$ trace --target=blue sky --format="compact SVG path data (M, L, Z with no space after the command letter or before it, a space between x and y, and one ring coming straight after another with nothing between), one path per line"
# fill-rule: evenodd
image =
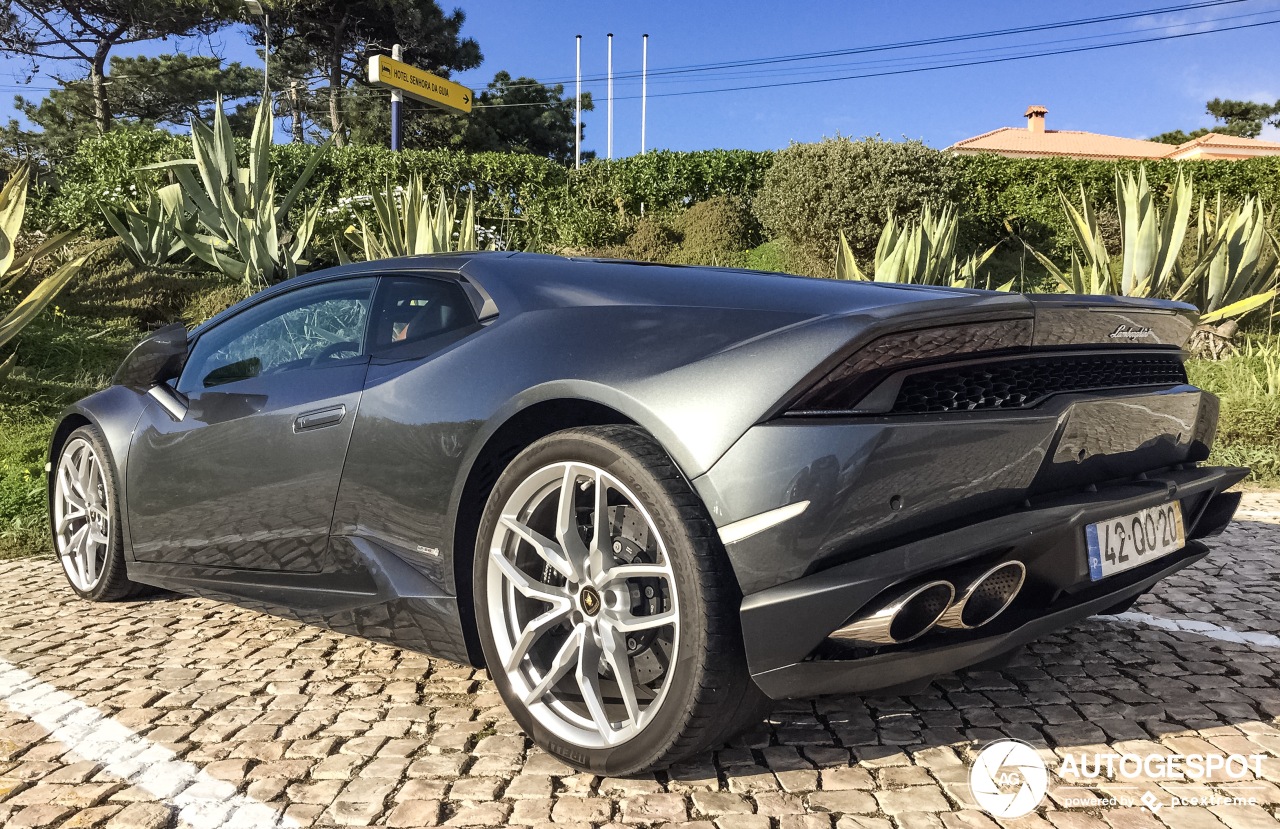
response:
M1280 70L1275 59L1280 23L1117 48L978 66L777 88L688 95L699 90L869 73L942 61L958 61L1280 21L1280 0L1244 0L1226 5L1076 28L734 70L649 77L648 147L684 150L723 147L768 149L836 134L918 138L937 148L999 126L1022 125L1022 112L1033 103L1049 107L1048 126L1143 138L1168 129L1209 125L1203 102L1214 97L1280 100ZM640 67L641 34L649 33L649 70L860 47L1047 23L1178 5L1186 1L1031 3L1021 0L974 2L767 2L549 2L479 0L457 3L468 15L464 33L480 41L485 64L454 78L479 89L500 69L545 80L567 80L572 91L574 35L583 34L583 76L604 76L607 32L613 32L615 73L637 73ZM633 155L640 147L639 79L620 78L616 83L614 156ZM588 114L586 147L605 155L605 83L593 79L585 85L596 97L597 111ZM217 35L217 42L193 47L249 62L259 59L232 28ZM10 98L23 72L13 60L0 64L0 119L11 117ZM49 77L37 75L32 87L49 86ZM1280 140L1280 132L1272 128L1263 136Z

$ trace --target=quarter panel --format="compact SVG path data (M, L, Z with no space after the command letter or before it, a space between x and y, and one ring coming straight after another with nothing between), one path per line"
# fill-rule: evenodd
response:
M771 402L772 389L755 377L716 377L729 361L726 355L743 342L785 325L800 333L807 319L799 314L617 307L531 311L500 320L425 360L372 364L351 442L335 514L334 534L369 538L407 555L411 561L429 566L431 557L452 551L452 534L463 483L486 440L515 413L543 401L566 398L593 401L616 411L650 431L692 477L736 440ZM452 596L456 588L450 568L443 568L441 588ZM792 357L795 377L803 372L804 357ZM821 338L829 342L848 335L826 331ZM743 405L743 394L758 398Z

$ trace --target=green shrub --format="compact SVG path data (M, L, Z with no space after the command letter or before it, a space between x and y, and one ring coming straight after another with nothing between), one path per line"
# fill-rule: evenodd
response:
M613 161L593 160L577 171L529 154L465 153L449 150L391 151L384 147L356 146L336 149L325 158L298 203L323 205L318 231L322 238L343 230L351 221L351 201L384 188L388 176L400 182L420 173L428 190L475 191L479 224L497 229L511 248L574 252L624 244L642 215L679 211L719 195L749 200L769 239L791 245L789 269L830 275L838 231L844 230L862 261L869 259L888 211L903 219L913 218L923 203L953 200L961 204L959 250L983 250L1006 236L1005 223L1039 250L1062 263L1070 257L1071 238L1058 194L1062 190L1077 199L1082 184L1109 243L1115 242L1114 172L1136 170L1139 163L1054 158L1020 159L989 155L952 157L914 142L836 139L814 144L798 144L778 153L725 150L651 153ZM185 139L165 132L134 128L116 130L83 143L74 155L32 189L32 221L38 227L104 226L91 200L124 201L138 177L133 168L184 155ZM1146 162L1149 181L1163 210L1179 166L1187 170L1202 194L1221 192L1232 207L1255 194L1269 212L1280 207L1280 157L1235 161ZM272 159L284 180L294 180L314 151L314 146L287 144L272 147ZM1037 262L1013 258L1005 244L992 264L1019 268L1000 272L1003 278L1019 275L1025 263L1028 281L1041 281L1046 274ZM166 179L155 172L145 174L154 185ZM320 245L316 253L331 257L331 245Z
M659 151L612 161L594 161L569 174L569 188L576 198L599 205L608 205L624 213L639 215L643 206L646 212L687 206L723 195L748 198L763 184L765 173L773 163L773 153L742 150L709 150L688 152Z
M573 199L562 197L537 204L530 212L529 229L537 241L528 248L558 253L572 254L623 244L629 233L629 219L617 211Z
M805 268L795 263L795 258L786 242L782 240L773 240L763 243L745 253L743 267L755 270L780 273L803 274Z
M627 258L639 261L666 262L671 261L681 238L671 227L655 217L650 216L640 220L627 238L623 252Z
M425 193L444 189L451 200L470 191L475 194L477 223L497 231L512 249L525 249L544 245L546 224L557 224L547 205L564 192L566 170L551 160L526 154L490 153L469 154L450 150L408 150L395 153L384 147L350 146L332 150L316 169L312 182L298 201L323 205L318 229L321 236L331 236L344 230L355 218L351 208L374 193L385 191L388 180L406 184L412 176L421 176ZM300 145L279 145L273 148L273 159L286 179L304 167L312 148ZM587 217L574 216L570 224Z
M68 231L36 240L27 235L34 243L19 251L25 236L23 229L32 167L25 163L19 165L0 190L0 348L9 344L46 309L79 273L86 256L71 253L71 246L80 234L78 230ZM11 373L16 361L16 351L0 357L0 384ZM23 282L31 283L33 275L38 278L24 291ZM19 291L12 301L10 295L16 287Z
M833 275L835 243L842 231L846 235L856 257L870 259L888 215L892 214L903 220L916 217L924 204L951 201L955 182L950 157L917 141L892 142L873 137L856 141L840 137L812 144L794 144L779 153L754 201L755 213L770 238L787 240L800 262L817 275Z
M234 281L210 281L203 284L200 289L191 293L175 321L181 321L189 326L200 324L245 298L242 286Z
M1266 484L1274 484L1280 480L1280 420L1280 398L1257 396L1250 397L1224 396L1221 400L1221 408L1218 433L1210 461L1214 463L1244 466L1251 468L1250 480Z
M734 196L720 195L695 204L679 216L677 228L683 238L677 256L681 262L691 264L738 266L745 264L746 252L762 242L759 224L741 198Z

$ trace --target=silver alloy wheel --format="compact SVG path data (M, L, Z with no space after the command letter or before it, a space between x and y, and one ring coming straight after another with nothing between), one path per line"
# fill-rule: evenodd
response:
M490 670L503 670L514 692L540 724L561 739L588 749L615 746L637 735L657 714L668 690L679 643L678 606L672 567L664 542L640 501L615 477L594 465L560 462L534 472L517 487L503 506L490 548L487 582L488 616L500 662Z
M58 554L69 579L83 593L93 590L101 580L109 552L112 515L101 464L91 444L83 438L73 438L64 448L57 467L53 501L54 531Z

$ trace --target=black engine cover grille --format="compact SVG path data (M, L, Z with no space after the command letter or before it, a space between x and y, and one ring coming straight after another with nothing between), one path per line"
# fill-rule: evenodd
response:
M1179 354L1126 356L1113 354L1043 356L939 368L909 376L903 381L891 412L897 414L916 414L1027 408L1035 405L1049 396L1060 393L1151 386L1171 386L1188 383L1185 369Z

